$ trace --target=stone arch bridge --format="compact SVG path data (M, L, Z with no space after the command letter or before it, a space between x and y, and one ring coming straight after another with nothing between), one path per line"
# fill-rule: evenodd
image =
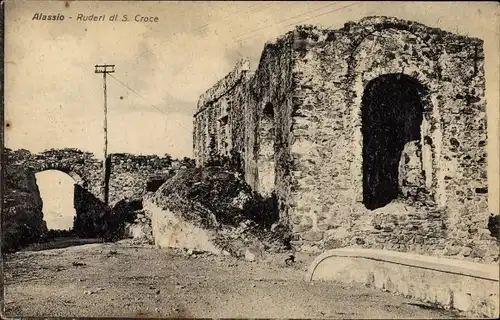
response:
M112 209L118 202L129 202L139 200L149 191L154 191L152 187L157 188L179 164L169 156L164 157L126 154L110 154L109 167L108 188L109 205L104 204L105 190L103 160L98 158L92 153L70 148L67 149L51 149L40 153L34 154L26 150L18 150L14 151L6 149L5 156L7 166L22 168L26 175L30 175L49 170L56 170L69 175L75 181L74 202L77 217L74 226L77 233L85 233L85 236L102 236L104 232L109 231L109 220L112 215Z

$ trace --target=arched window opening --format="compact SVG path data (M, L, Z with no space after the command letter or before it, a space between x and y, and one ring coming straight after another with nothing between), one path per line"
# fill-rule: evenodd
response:
M266 105L264 107L263 112L264 118L271 119L275 118L274 117L274 109L272 104L270 103L266 103Z
M275 132L274 109L273 105L270 103L266 103L262 110L262 114L260 118L259 131L258 154L258 166L259 188L260 193L264 195L270 195L274 189L275 183Z
M422 97L425 92L424 87L415 79L403 74L388 74L379 77L369 82L364 91L361 108L362 114L363 156L363 203L369 209L375 209L386 205L399 196L400 190L398 183L401 155L407 143L420 140L420 128L423 118L423 108Z

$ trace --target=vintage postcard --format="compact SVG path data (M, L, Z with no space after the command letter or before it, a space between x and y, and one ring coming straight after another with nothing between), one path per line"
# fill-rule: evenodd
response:
M3 17L2 202L2 318L100 317L179 318L392 318L499 318L500 170L499 71L499 6L498 2L262 1L42 1L6 0L1 3Z

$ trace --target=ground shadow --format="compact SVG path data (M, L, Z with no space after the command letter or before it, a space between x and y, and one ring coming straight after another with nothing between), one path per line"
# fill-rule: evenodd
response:
M116 241L123 237L125 222L132 222L135 218L132 214L136 211L142 209L142 200L137 200L129 201L123 200L119 202L112 208L107 205L93 194L81 186L75 184L75 198L74 202L76 211L76 216L74 224L74 232L77 237L82 238L99 238L108 241Z

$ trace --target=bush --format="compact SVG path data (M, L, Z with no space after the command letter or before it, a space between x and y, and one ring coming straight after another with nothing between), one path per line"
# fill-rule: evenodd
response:
M198 215L205 225L209 226L211 222L201 211L206 210L214 214L218 222L235 226L247 219L254 221L265 228L269 228L278 218L278 211L276 197L265 198L252 191L252 190L239 173L231 170L226 166L213 166L202 168L191 168L181 169L158 190L154 197L157 203L165 208L175 208L184 213L188 216L192 214Z
M488 224L488 228L491 233L491 236L495 237L496 239L500 241L500 215L496 214L498 215L491 214L489 218Z
M195 160L187 157L184 157L180 162L181 166L185 166L187 168L192 168L196 167L196 165Z

